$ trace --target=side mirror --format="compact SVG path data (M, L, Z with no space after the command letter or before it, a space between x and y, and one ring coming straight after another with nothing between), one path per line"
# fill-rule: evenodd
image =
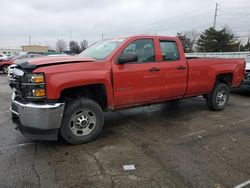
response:
M128 52L130 53L125 53L121 55L118 59L117 63L120 64L131 62L137 62L138 58L137 53L133 52Z

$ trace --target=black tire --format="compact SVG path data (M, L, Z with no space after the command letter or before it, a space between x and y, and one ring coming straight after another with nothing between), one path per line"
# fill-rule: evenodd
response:
M99 104L98 105L95 101L85 98L79 98L74 100L73 100L67 104L66 105L60 129L60 133L62 138L67 142L71 144L81 144L89 142L95 139L100 133L103 127L104 121L104 116L103 111ZM85 129L88 130L91 125L88 121L84 119L82 122L81 120L87 116L88 118L88 113L92 114L91 116L95 117L96 122L92 129L88 134L84 135L75 135L79 133L79 134L83 134ZM85 121L84 126L82 123ZM85 112L90 111L87 113Z
M2 68L3 73L6 74L8 73L8 66L10 65L3 65Z
M211 93L208 94L206 102L208 108L213 111L219 111L223 110L226 106L228 102L229 98L229 95L230 91L229 86L224 83L222 83L218 82L215 86Z

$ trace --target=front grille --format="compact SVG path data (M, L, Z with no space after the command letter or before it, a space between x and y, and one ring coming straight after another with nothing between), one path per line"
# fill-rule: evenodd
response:
M10 87L15 89L15 93L17 98L21 98L22 95L21 84L20 80L22 75L20 74L23 74L23 71L17 68L14 68L10 75L9 82L10 80Z

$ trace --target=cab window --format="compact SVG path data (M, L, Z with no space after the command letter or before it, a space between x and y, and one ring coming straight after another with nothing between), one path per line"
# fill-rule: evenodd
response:
M162 59L166 61L172 61L179 60L180 58L177 45L175 41L168 41L160 40L160 44L162 55Z
M138 63L149 62L154 62L155 60L155 51L153 41L152 39L138 39L129 44L123 51L122 55L126 54L127 53L136 53L136 54L138 58Z

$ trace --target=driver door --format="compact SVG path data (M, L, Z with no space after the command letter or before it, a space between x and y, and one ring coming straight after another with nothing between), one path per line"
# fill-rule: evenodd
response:
M114 63L113 66L113 76L114 94L115 106L130 106L157 101L160 97L161 86L160 77L160 70L158 67L159 63L155 62L155 47L154 40L150 38L143 39L138 39L133 41L126 46L122 51L120 55L124 55L124 53L130 53L132 52L137 54L138 60L135 62L129 62L120 64Z

